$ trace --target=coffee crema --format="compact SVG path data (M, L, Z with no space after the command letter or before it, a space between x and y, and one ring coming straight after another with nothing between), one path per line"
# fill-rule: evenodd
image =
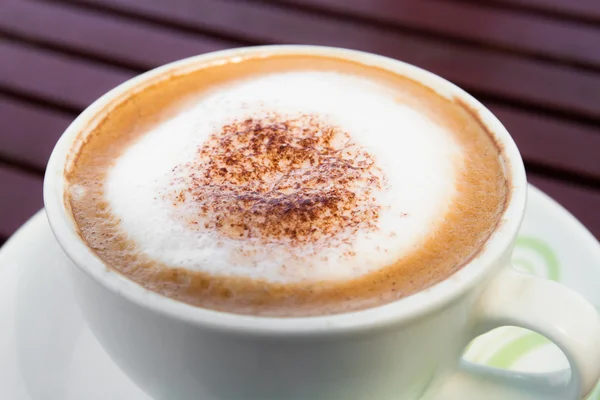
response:
M154 78L110 103L83 131L67 165L65 201L87 246L107 265L147 289L195 306L233 313L283 317L333 314L378 306L405 297L444 280L476 256L498 224L511 193L501 149L474 112L458 100L449 99L418 82L382 68L331 56L299 54L259 54L203 63L184 70L174 70Z

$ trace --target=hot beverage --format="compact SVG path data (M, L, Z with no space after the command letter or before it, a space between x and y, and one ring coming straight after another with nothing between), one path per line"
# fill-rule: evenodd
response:
M84 129L68 163L66 200L84 241L107 265L145 288L195 306L234 313L285 317L332 314L378 306L405 297L446 279L478 253L499 222L511 192L502 151L477 115L459 100L446 97L418 82L379 67L331 56L268 53L208 62L163 74L113 101Z

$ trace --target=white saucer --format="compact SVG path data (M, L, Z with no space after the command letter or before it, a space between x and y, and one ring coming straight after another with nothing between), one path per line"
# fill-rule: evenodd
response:
M105 400L109 399L150 400L112 362L99 345L81 318L64 275L64 266L68 261L53 238L44 213L40 211L7 242L0 252L0 399L13 400ZM600 244L573 216L536 188L530 187L527 213L514 256L515 267L561 282L577 290L594 304L600 306ZM566 368L568 364L560 351L540 335L517 328L500 328L477 339L469 348L465 358L489 365L517 370L542 372ZM589 399L600 400L600 388Z

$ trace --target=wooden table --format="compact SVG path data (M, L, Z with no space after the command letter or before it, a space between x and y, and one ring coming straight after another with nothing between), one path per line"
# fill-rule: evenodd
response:
M205 52L232 47L273 43L301 43L338 46L375 52L424 67L460 85L485 103L503 121L520 147L527 166L529 180L565 206L600 238L600 0L153 0L0 0L0 241L7 238L42 205L42 179L46 162L56 140L77 114L107 90L141 72L170 61Z

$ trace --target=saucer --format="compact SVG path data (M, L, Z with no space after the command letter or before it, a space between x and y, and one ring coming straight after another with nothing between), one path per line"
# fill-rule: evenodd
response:
M42 209L30 220L0 249L0 399L19 400L102 400L110 399L151 400L128 379L110 359L93 336L80 315L64 272L65 264L70 262L55 241ZM600 292L597 288L600 281L600 246L597 240L569 213L539 190L529 186L529 199L525 219L516 246L513 258L514 268L557 281L578 291L594 304L600 307ZM521 371L546 372L567 368L569 364L556 346L540 335L519 328L503 327L479 337L470 344L464 357L468 360L495 367ZM600 400L600 387L587 399Z

